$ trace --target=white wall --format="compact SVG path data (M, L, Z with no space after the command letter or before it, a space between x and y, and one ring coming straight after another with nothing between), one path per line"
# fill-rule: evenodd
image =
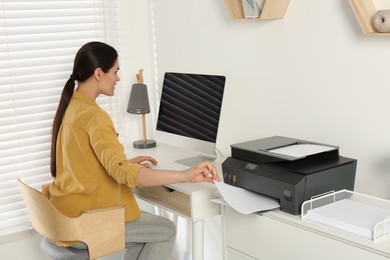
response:
M120 69L119 74L121 79L120 83L120 87L116 89L114 98L120 110L119 113L123 113L124 117L122 122L125 126L125 130L118 129L122 137L124 136L128 138L132 141L142 139L141 117L138 115L133 115L126 112L131 86L137 82L136 74L139 72L139 69L143 69L144 82L148 87L150 102L154 95L149 83L153 81L153 56L151 50L151 33L150 4L146 1L136 1L118 0L119 33L120 49L118 50L119 56ZM151 137L153 133L152 123L153 121L153 115L149 113L146 117L147 121L147 138ZM151 102L151 109L154 109L154 102Z
M276 135L281 135L340 146L340 155L358 159L358 166L355 190L390 199L390 122L387 115L390 111L390 86L389 81L390 37L364 36L348 1L344 0L291 0L290 4L284 19L269 21L236 21L230 19L223 0L175 0L155 1L151 0L154 4L154 13L156 36L158 79L157 88L165 71L173 71L222 74L227 77L217 146L224 154L230 154L230 144ZM390 2L378 1L377 6L390 8Z

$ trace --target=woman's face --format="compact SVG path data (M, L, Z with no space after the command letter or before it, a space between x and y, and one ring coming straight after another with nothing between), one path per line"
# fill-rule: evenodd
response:
M120 79L118 75L119 68L119 64L118 60L117 60L112 68L106 73L102 71L102 73L99 82L99 87L100 93L109 96L113 96L115 88L116 82L118 82Z

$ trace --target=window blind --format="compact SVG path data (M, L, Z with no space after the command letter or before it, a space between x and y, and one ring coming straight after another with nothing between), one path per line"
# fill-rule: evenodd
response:
M94 40L103 41L117 48L116 2L112 0L42 0L38 1L30 0L0 0L0 237L30 229L28 215L16 180L21 177L26 183L40 190L41 184L51 180L49 164L50 158L51 127L62 89L72 70L74 56L79 48L87 42ZM109 111L112 107L107 98L100 98L98 102L104 109Z

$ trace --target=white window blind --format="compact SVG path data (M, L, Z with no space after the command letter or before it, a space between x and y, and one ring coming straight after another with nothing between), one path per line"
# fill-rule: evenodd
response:
M41 184L51 180L49 165L50 157L51 130L52 122L62 89L72 70L74 56L78 49L87 42L95 40L105 42L115 47L117 43L116 4L115 0L42 0L38 1L30 0L0 0L0 237L29 229L31 228L23 200L18 187L17 179L21 178L27 183L39 189ZM103 98L100 103L104 109L110 110L109 102Z

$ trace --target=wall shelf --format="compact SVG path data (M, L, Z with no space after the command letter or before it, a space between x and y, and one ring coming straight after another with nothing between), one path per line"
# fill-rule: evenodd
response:
M253 20L263 20L278 19L283 18L285 14L290 1L291 0L265 0L261 13L259 18L245 18L243 9L242 0L224 0L230 16L232 19Z
M382 33L376 32L372 22L373 18L376 14L377 10L375 6L374 0L349 0L349 2L354 12L365 35L373 35L390 36L390 33Z

